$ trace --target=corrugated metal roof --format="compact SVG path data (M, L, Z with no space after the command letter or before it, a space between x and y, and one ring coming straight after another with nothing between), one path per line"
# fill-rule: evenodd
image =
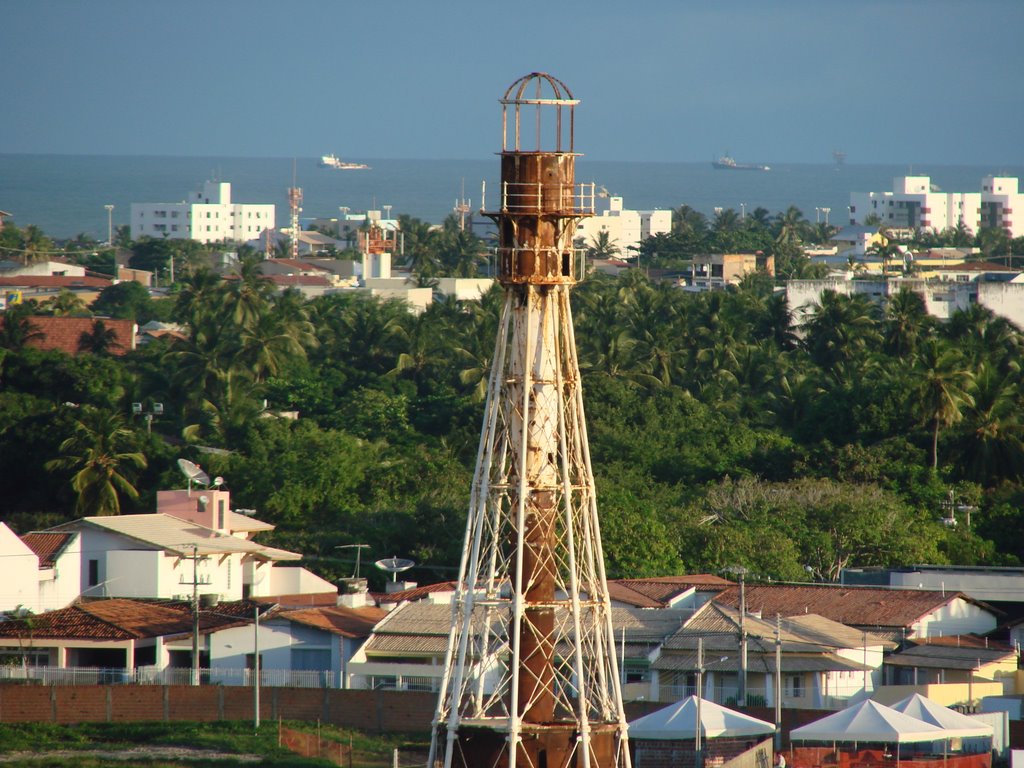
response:
M423 654L444 653L451 628L451 606L419 602L402 604L377 625L366 647L367 652L381 654ZM618 648L625 632L626 657L641 658L679 627L683 614L668 610L655 611L621 607L612 607L612 621L615 640ZM571 616L567 608L556 611L556 620L563 635L567 634ZM484 608L478 606L475 610L476 619L482 623Z
M780 667L783 672L865 671L865 667L861 664L833 654L805 655L784 654L780 657ZM663 671L680 671L697 672L697 653L682 654L670 653L661 656L651 665L652 669ZM772 674L775 669L774 655L760 654L748 654L748 672ZM722 661L718 655L709 660L706 653L704 670L729 673L738 671L738 656L732 656Z
M293 561L302 559L300 554L265 546L255 542L224 534L166 514L155 513L117 516L87 517L58 526L48 531L77 530L83 525L98 528L129 537L150 547L185 556L195 552L200 555L237 553L250 555L258 559L273 561Z
M975 669L981 665L1014 658L1016 652L1007 648L993 648L959 647L943 644L923 644L912 646L886 657L884 663L888 666L967 670Z

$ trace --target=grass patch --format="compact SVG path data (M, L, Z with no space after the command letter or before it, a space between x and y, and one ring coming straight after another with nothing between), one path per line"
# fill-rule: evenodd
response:
M277 722L263 722L259 734L253 734L252 722L177 723L86 723L70 726L46 723L0 724L0 765L33 766L80 766L84 768L133 767L159 768L186 765L192 768L223 768L227 766L247 764L283 768L313 768L333 764L324 759L299 757L278 744ZM393 749L424 751L429 743L429 737L413 735L371 736L358 731L325 725L320 728L321 737L353 746L352 768L388 768ZM216 759L184 759L168 758L159 751L168 748L202 749L224 754ZM97 751L122 752L133 751L130 760L116 760L88 753ZM289 728L309 733L316 733L316 726L306 722L287 722ZM244 762L244 755L259 755L259 762ZM20 755L12 762L12 753L30 753ZM145 749L153 749L154 755L146 756ZM52 754L71 750L72 755Z

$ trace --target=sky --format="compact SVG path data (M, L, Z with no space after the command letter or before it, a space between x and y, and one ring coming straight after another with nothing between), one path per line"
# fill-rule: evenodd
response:
M829 163L834 149L845 151L849 163L1024 165L1024 0L529 0L513 3L484 0L173 0L0 0L0 153L252 157L316 157L329 151L351 159L485 159L501 148L501 95L514 80L532 71L546 71L563 81L581 102L576 111L576 147L593 160L698 162L727 152L740 161Z

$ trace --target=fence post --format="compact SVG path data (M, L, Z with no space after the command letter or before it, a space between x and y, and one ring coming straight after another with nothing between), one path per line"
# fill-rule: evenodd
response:
M58 721L58 711L56 689L56 685L51 684L50 689L51 717L51 721L55 723Z

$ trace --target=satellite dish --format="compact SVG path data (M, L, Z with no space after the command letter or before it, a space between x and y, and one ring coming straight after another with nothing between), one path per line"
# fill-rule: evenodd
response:
M224 485L224 478L220 476L216 476L213 480L213 485L215 488L219 488Z
M378 560L374 565L379 569L392 574L392 581L396 580L397 574L408 570L415 566L415 562L411 560L395 557Z
M179 467L183 474L188 478L190 492L192 482L206 486L210 485L210 478L198 465L184 458L179 458L177 461Z

